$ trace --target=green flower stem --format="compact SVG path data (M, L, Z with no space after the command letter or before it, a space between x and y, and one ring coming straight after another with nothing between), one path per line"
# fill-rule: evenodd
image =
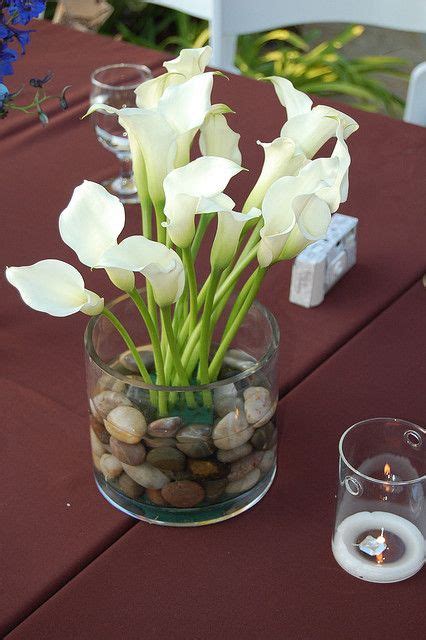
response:
M163 324L174 362L175 367L177 372L180 386L189 386L189 382L186 371L183 367L181 360L181 357L173 330L171 316L171 311L170 306L160 308L160 310ZM189 407L194 408L196 405L194 396L192 392L186 392L185 395L186 401Z
M243 297L240 293L235 304L239 309L234 318L232 323L228 322L221 340L220 345L209 367L209 375L212 380L216 379L221 367L223 359L229 346L237 333L240 326L243 321L245 316L252 304L257 294L263 279L266 273L266 269L258 267L251 277L252 281L248 294Z
M184 262L189 289L190 306L189 321L189 329L191 333L194 330L197 323L198 310L197 299L197 286L195 268L191 253L191 249L188 247L182 250L183 264Z
M210 383L208 370L211 339L213 326L211 323L211 317L213 306L214 295L218 285L220 277L220 271L214 268L212 269L201 321L200 343L199 348L199 362L198 379L201 384L206 384ZM211 393L208 391L202 391L204 406L211 407L212 403Z
M195 261L199 251L201 243L204 237L206 231L215 214L202 214L200 217L194 238L192 242L191 248L191 252L193 261Z
M102 314L107 318L120 334L127 347L132 354L137 365L142 378L146 384L152 385L152 381L150 376L132 339L127 331L118 319L108 308L104 307ZM155 407L157 404L156 392L149 390L150 401Z
M162 226L162 222L166 222L166 218L164 214L164 202L154 202L154 206L156 218L156 223L157 241L166 244L166 229Z
M143 299L138 291L135 288L129 295L137 307L144 321L148 331L153 349L155 365L157 377L157 384L160 386L166 386L163 358L158 332L147 307ZM167 394L163 391L158 391L158 402L160 415L167 415Z
M220 286L217 291L214 301L214 305L218 304L222 297L226 294L229 289L234 287L238 279L243 272L251 263L256 256L257 252L257 244L244 256L240 256L237 263L234 268L230 273L225 280Z

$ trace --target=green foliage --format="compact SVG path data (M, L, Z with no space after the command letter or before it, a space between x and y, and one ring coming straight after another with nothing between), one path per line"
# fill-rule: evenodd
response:
M328 96L347 96L349 101L360 108L371 111L384 111L399 118L402 114L404 101L386 87L380 77L390 76L407 78L406 68L407 62L401 58L381 56L365 56L349 59L342 50L346 44L362 36L364 29L361 25L350 25L333 39L314 45L313 40L318 39L319 31L312 31L305 37L301 37L295 30L277 29L267 33L244 35L239 38L236 65L243 74L257 78L273 75L282 75L291 80L297 88L312 94ZM137 0L110 0L115 10L100 32L121 36L124 40L143 46L174 52L184 47L199 47L207 44L209 35L207 22L177 11Z

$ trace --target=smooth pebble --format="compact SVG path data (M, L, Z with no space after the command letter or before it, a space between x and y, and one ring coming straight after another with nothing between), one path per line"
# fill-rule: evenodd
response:
M132 406L132 402L123 394L119 392L109 390L105 390L93 397L89 402L92 414L99 420L104 420L110 412L112 410L116 407L121 405L126 406Z
M233 482L228 483L225 490L225 494L238 494L248 490L255 486L259 479L261 474L260 468L255 468L242 478Z
M117 477L122 473L123 469L122 464L113 454L105 453L100 459L100 467L103 474L106 480L110 480Z
M227 478L229 482L233 482L241 479L254 469L259 466L262 460L264 453L260 451L256 451L243 458L233 463L232 463L230 472Z
M137 347L137 351L138 351L144 364L148 371L152 370L154 367L154 356L152 348L152 345L144 345L146 346ZM119 359L119 363L129 371L134 373L138 373L139 369L133 356L129 349L120 355Z
M176 472L184 470L186 463L186 457L182 452L172 447L162 447L160 448L152 449L148 454L146 460L149 463L163 471L171 471Z
M165 474L161 472L162 471L146 462L138 466L131 466L123 463L123 467L126 473L137 483L146 488L151 488L160 489L170 481Z
M252 425L261 421L270 410L271 408L271 399L269 391L263 387L250 387L244 390L244 409L248 423ZM256 426L261 426L260 424Z
M157 489L149 488L147 488L145 494L148 499L153 503L158 506L164 506L167 504L163 497L162 498L161 490Z
M143 437L143 440L146 445L151 448L168 447L176 447L177 443L176 439L172 438L157 438L149 436L146 433Z
M161 493L166 502L175 507L180 508L192 508L204 500L205 492L202 486L195 482L187 480L183 480L181 481L171 482L163 487Z
M175 436L178 431L182 425L182 421L180 417L167 417L165 418L161 418L152 422L148 425L147 432L149 436L160 438L164 438L171 437Z
M128 406L119 406L110 411L104 422L106 428L112 436L119 440L131 444L139 443L146 430L147 426L143 414L136 408Z
M118 485L121 490L129 497L133 499L137 499L143 495L145 490L142 486L137 483L125 473L122 473L118 479Z
M103 454L107 452L105 445L101 442L91 427L90 429L90 438L92 453L99 458L101 458Z
M274 466L276 459L276 448L265 451L262 460L259 465L259 468L262 473L266 473Z
M249 427L245 415L243 411L237 411L239 410L229 413L220 420L213 429L213 439L215 446L219 449L223 449L227 450L236 448L248 441L253 434L253 428Z
M188 461L187 467L193 477L197 480L213 480L225 477L229 470L229 466L213 459L203 460L192 459Z
M218 387L214 391L214 406L216 414L220 417L224 417L228 413L235 410L241 403L241 401L238 397L237 390L234 384L229 384Z
M110 434L106 429L103 423L100 423L97 419L90 415L90 425L93 430L96 434L98 438L104 445L108 445L110 440Z
M122 462L133 466L141 465L144 461L146 456L146 451L144 446L142 443L130 444L123 442L111 436L110 441L111 453Z
M246 456L251 453L253 449L252 445L247 442L233 449L227 450L217 450L217 456L218 460L226 463L233 462Z
M274 426L270 421L268 423L259 428L256 429L250 441L253 446L258 450L266 450L272 447L275 442L277 437L277 433Z

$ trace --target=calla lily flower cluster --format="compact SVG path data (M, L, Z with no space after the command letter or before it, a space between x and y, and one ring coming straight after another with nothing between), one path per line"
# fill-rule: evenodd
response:
M287 115L279 136L269 142L257 142L264 152L263 166L246 201L236 204L226 192L229 183L245 169L239 145L240 136L227 123L234 113L228 105L211 103L212 82L225 82L220 74L205 70L211 55L210 47L183 50L176 59L165 63L166 72L136 88L136 107L118 109L102 104L92 105L86 115L100 109L116 118L127 132L141 207L141 233L119 240L125 226L125 207L101 185L86 180L76 187L69 203L59 217L59 234L85 267L104 270L113 284L132 298L149 333L154 353L157 384L166 385L208 384L218 377L222 360L267 272L276 263L293 258L308 245L324 237L333 214L348 197L349 152L346 140L359 127L352 117L325 105L312 106L311 98L296 89L286 78L270 77L270 81ZM134 354L141 376L148 385L152 382L127 331L104 304L102 295L86 289L82 276L74 267L58 260L47 259L27 267L8 267L5 275L30 307L59 317L81 311L89 315L104 314L110 319ZM210 249L210 274L202 285L197 276L197 256L210 223L217 228ZM211 354L212 334L234 289L241 289L212 359ZM332 138L335 142L330 157L316 157L322 146ZM167 412L167 399L159 393L161 412ZM139 278L145 278L146 295L141 295ZM197 144L201 154L191 161Z

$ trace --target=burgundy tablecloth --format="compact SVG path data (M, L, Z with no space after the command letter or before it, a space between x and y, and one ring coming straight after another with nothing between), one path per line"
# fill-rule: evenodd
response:
M7 453L3 460L3 500L2 537L7 556L7 585L0 618L5 630L13 627L129 528L134 523L107 506L95 492L90 474L82 352L83 317L57 319L25 309L13 288L3 284L0 308L2 363L0 395L8 419L2 421L2 435ZM280 378L282 391L293 387L407 289L423 272L425 265L423 249L425 188L422 170L426 146L426 131L382 117L356 112L362 128L352 140L353 165L351 202L343 210L361 218L359 265L331 292L322 306L310 311L288 304L289 265L280 265L267 279L262 296L280 320L283 342ZM62 245L57 229L57 218L75 186L85 178L101 180L116 170L115 159L96 142L90 122L78 119L86 111L90 70L101 64L123 60L144 62L158 72L163 55L92 35L82 34L39 22L28 56L17 64L16 82L53 68L56 88L72 82L69 111L48 110L52 120L44 130L35 120L12 113L0 126L2 163L0 247L4 265L29 264L45 257L63 258L79 266L71 251ZM255 139L271 140L278 132L284 115L269 86L233 76L230 81L220 79L220 100L228 102L240 113L233 125L243 133L244 166L260 169L261 155ZM84 271L88 287L112 295L101 274ZM253 176L242 176L241 188L233 184L230 191L239 203ZM136 232L140 218L136 207L127 209L130 232ZM206 559L214 552L214 544L208 545ZM348 406L349 422L356 408ZM207 575L210 565L204 564Z
M333 560L330 544L334 515L339 435L355 420L384 415L404 417L425 425L426 364L424 356L426 347L425 320L426 290L418 282L401 298L280 401L278 415L282 431L277 478L269 493L254 509L230 521L206 528L180 530L137 524L8 636L9 640L92 638L113 639L120 635L135 637L214 639L221 638L312 640L338 638L371 640L385 636L415 640L423 637L426 570L406 582L388 585L365 583L347 575Z

